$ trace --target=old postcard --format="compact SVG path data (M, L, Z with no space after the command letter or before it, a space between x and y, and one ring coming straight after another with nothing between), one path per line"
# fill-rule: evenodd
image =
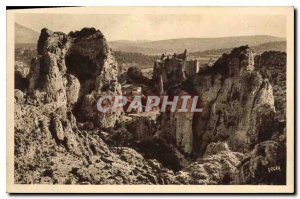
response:
M71 8L7 9L7 192L14 193L294 193L294 7L78 7Z

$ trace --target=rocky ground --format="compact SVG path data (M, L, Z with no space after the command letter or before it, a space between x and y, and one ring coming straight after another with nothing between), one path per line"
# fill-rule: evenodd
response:
M263 71L275 66L278 70L285 67L284 54L276 52L262 54L258 65L257 58L249 47L243 46L235 49L219 58L213 66L205 69L190 77L183 72L188 56L187 52L177 55L163 56L155 63L152 80L134 72L130 76L132 82L136 81L149 87L158 94L200 96L203 112L199 114L160 113L149 115L127 115L123 111L102 113L97 110L96 103L99 97L105 95L121 95L122 91L118 76L118 65L104 36L100 31L93 28L86 28L68 34L42 29L37 47L37 56L33 58L27 71L23 70L20 63L16 63L15 96L14 169L15 183L30 184L189 184L285 184L286 163L284 107L283 95L285 88L283 76L270 79Z

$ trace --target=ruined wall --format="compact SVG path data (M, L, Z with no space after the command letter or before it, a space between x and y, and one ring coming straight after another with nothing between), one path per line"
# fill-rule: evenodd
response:
M187 52L186 50L181 54L165 55L163 54L160 60L158 60L154 63L153 72L154 87L157 93L161 95L165 93L172 92L181 86L186 79L190 78L199 72L199 66L197 60L191 60L187 59Z
M184 71L184 67L186 60L186 52L185 50L183 54L178 54L168 55L166 56L163 54L160 60L157 60L154 65L153 72L153 74L154 88L158 95L161 95L172 92L176 89L181 86L182 82L186 80L186 76Z

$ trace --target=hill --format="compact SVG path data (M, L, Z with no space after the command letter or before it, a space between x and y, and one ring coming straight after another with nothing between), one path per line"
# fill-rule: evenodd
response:
M142 69L148 68L152 68L155 61L161 57L157 55L152 55L132 52L120 51L113 51L112 55L113 54L116 59L121 70L127 70L127 68L133 66L137 66ZM200 52L192 52L188 54L189 58L198 60L200 64L205 64L209 63L213 64L223 53L228 53L233 49L229 48L225 48L223 49L208 50ZM36 43L29 44L31 43L24 44L24 43L20 44L16 43L16 50L15 52L16 60L27 64L28 66L30 63L32 58L36 56ZM281 41L279 42L271 42L262 44L255 46L249 46L254 50L255 54L260 54L266 51L277 51L286 52L286 41Z
M220 49L231 48L243 45L255 46L260 45L266 43L284 41L284 39L278 37L263 35L258 35L254 36L242 36L230 37L208 38L189 38L173 39L153 41L139 42L133 42L113 41L109 42L112 49L116 51L137 52L147 54L160 54L166 52L180 52L184 49L188 49L190 53L191 52L205 51L207 50Z
M260 54L266 51L277 51L286 52L286 41L278 41L274 42L269 42L258 45L252 46L249 47L257 54ZM231 48L222 48L224 49L219 49L207 50L199 52L193 52L189 54L192 56L196 56L194 57L201 56L206 56L221 55L224 53L228 53L233 49Z
M15 43L21 44L36 43L39 37L39 33L31 29L21 25L17 23L15 23Z
M119 67L122 67L122 70L126 70L127 67L126 66L130 67L133 66L137 66L142 69L146 68L153 67L154 62L158 59L159 59L159 56L150 55L146 55L141 53L136 53L128 52L116 51L112 53L114 56L119 65Z

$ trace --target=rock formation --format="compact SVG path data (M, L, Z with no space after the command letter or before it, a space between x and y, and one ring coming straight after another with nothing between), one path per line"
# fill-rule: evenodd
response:
M116 95L122 95L117 78L116 63L111 55L105 39L100 31L93 29L84 29L68 35L43 29L38 44L38 52L39 56L33 59L29 75L28 93L15 89L15 141L15 159L14 163L15 175L15 183L64 184L162 184L170 182L168 175L160 175L162 168L166 173L174 174L171 170L165 169L155 160L145 159L133 149L124 147L110 147L101 139L102 131L93 127L92 122L104 129L115 125L120 113L103 114L95 111L97 97L105 94Z
M255 56L255 66L260 73L261 73L264 78L268 78L271 84L272 84L274 97L275 97L274 101L274 105L276 109L276 116L280 121L282 124L282 126L285 126L286 114L286 77L287 59L287 55L285 52L273 51L268 51L266 52L265 52L260 55Z
M274 141L269 140L269 141L262 142L256 145L252 152L243 159L238 167L238 173L235 177L235 183L242 184L286 184L286 161L285 156L286 158L285 152L286 154L285 144Z
M181 54L175 54L166 56L163 54L160 60L157 60L154 65L153 72L153 78L154 88L157 94L162 95L166 95L172 98L172 96L190 96L191 98L187 104L187 109L190 110L192 99L193 98L190 93L185 92L182 88L183 82L192 77L197 71L197 62L192 60L187 60L187 52L186 50ZM168 144L175 144L178 148L178 149L184 153L189 154L193 151L193 136L192 127L193 115L190 111L186 113L174 112L164 112L161 114L160 129L157 134L158 137L164 140L167 140Z
M193 130L192 126L193 118L193 113L190 111L186 112L162 112L161 115L160 124L160 128L158 132L157 131L157 136L162 139L167 141L170 144L175 145L178 149L184 153L189 154L191 154L193 150ZM190 96L190 94L186 92L177 90L177 92L173 92L172 95L185 96ZM187 106L188 111L192 105L192 98L188 101Z
M171 72L164 79L164 72L160 71L161 75L157 75L155 78L159 79L157 88L166 89L171 95L181 90L191 95L200 96L203 112L190 115L186 113L183 118L178 118L178 113L162 113L160 137L176 147L184 154L193 154L194 157L202 160L207 155L207 151L211 150L211 143L220 142L226 143L227 151L233 151L233 153L255 153L256 148L262 143L272 139L278 129L276 125L273 89L268 79L264 78L254 67L254 52L247 46L243 46L238 48L233 49L230 54L225 54L211 67L189 78L185 78L181 70L177 70L180 64L168 65L170 61L158 61L160 66L167 66L177 72ZM281 164L285 156L284 152L279 155L281 160L275 158L276 164ZM177 85L175 92L164 85ZM237 166L242 158L240 154L233 167ZM160 70L164 67L158 67L156 62L154 70ZM232 183L233 178L231 173L230 178ZM265 175L270 176L267 171ZM173 83L177 80L177 84Z
M180 96L201 97L197 107L204 108L201 113L166 112L152 115L124 115L122 111L102 113L97 110L96 103L101 95L122 95L121 87L117 78L118 68L107 42L102 33L94 28L84 28L80 31L72 32L68 34L42 29L37 47L38 56L33 59L27 76L17 75L15 94L15 115L14 140L15 146L14 167L15 183L36 184L285 184L285 130L275 111L273 91L270 81L259 73L254 66L254 54L250 48L246 46L233 49L230 54L225 54L210 68L198 72L197 61L187 60L187 51L181 54L163 55L154 65L153 80L148 82L158 95ZM275 175L281 176L274 180ZM133 71L132 78L136 79ZM187 107L191 106L190 100Z
M267 79L263 79L259 72L254 69L254 54L247 46L234 49L230 54L225 54L209 69L191 80L188 85L192 85L192 92L202 97L203 113L196 115L194 119L195 123L193 131L196 154L197 153L203 154L207 146L210 142L227 141L230 149L234 151L244 152L253 149L254 145L267 139L271 138L273 132L268 132L268 126L273 122L266 118L272 118L275 112L274 105L274 101L272 87Z
M121 95L121 87L117 80L117 64L112 57L110 49L102 33L98 30L86 28L68 35L60 32L52 32L46 29L42 29L38 44L38 51L39 57L33 60L30 73L29 84L29 89L31 93L40 92L46 93L45 102L56 102L67 107L76 105L77 110L85 119L94 121L100 127L108 127L113 126L118 117L121 112L105 114L101 114L96 108L96 103L100 96L107 95Z
M174 55L172 58L165 58L157 62L154 67L154 71L161 70L154 75L154 79L161 79L158 83L158 87L166 90L160 92L164 92L173 95L181 89L186 90L188 95L196 95L201 97L201 102L203 105L203 112L199 114L185 114L181 119L178 113L170 114L163 114L162 128L167 127L166 133L171 133L179 146L182 145L186 148L182 151L189 153L193 152L202 155L210 142L227 141L231 150L242 152L253 149L254 145L272 137L272 132L268 132L268 128L272 123L272 119L275 113L272 87L267 79L263 79L259 72L254 70L254 53L247 47L241 47L233 50L229 55L225 54L210 68L206 71L187 79L183 71L185 59L180 59ZM167 123L174 127L178 124L178 127L173 129L174 133L170 132ZM172 136L166 136L172 140ZM179 142L178 137L182 137ZM185 81L185 88L183 87Z

